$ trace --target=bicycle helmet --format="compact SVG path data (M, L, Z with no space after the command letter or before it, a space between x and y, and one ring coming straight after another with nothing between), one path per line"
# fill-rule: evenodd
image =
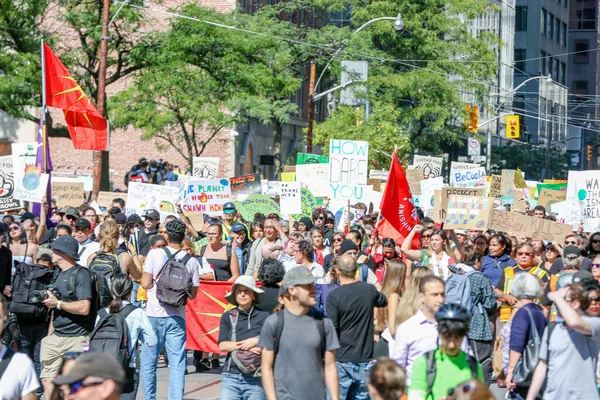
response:
M461 321L468 325L470 320L470 314L465 308L458 304L450 303L452 304L443 304L435 314L435 318L438 323L445 320L454 320Z

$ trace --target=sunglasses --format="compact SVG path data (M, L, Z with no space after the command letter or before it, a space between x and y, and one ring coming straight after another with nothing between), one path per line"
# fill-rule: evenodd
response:
M338 243L343 242L343 239L339 238L337 238L333 239L334 244L335 243Z
M68 219L66 220L75 221L78 219L76 217L72 216L67 216L66 218Z
M326 218L323 216L318 216L320 217L316 217L315 220L323 220Z
M517 252L517 254L516 252L517 256L530 256L533 254L530 252Z
M576 246L579 244L575 241L568 241L564 243L566 244L564 245L572 245Z
M81 382L77 382L70 384L69 385L70 393L73 394L77 393L82 390L82 389L87 387L96 386L101 384L105 381L95 381L87 382L79 381Z
M590 297L587 299L591 302L596 302L596 303L600 302L600 297Z
M600 268L600 263L592 263L591 266L593 268Z
M9 231L16 231L22 229L18 226L13 226L9 228Z
M426 234L428 235L421 235L421 238L431 238L432 235L430 234Z
M84 232L89 230L89 228L77 227L74 228L75 232Z
M233 214L237 211L235 210L233 210L229 209L230 210L224 210L224 214Z
M600 242L600 240L592 240L592 243L595 244L599 244Z

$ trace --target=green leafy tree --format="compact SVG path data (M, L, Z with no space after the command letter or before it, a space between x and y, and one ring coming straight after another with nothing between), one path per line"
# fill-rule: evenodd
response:
M529 180L543 180L542 171L545 167L546 159L546 148L524 143L513 144L512 142L504 146L492 148L492 172L495 174L500 174L502 169L514 169L519 168L525 173L525 177ZM550 174L553 179L566 179L567 173L569 166L569 155L556 148L551 148L549 153L550 161Z

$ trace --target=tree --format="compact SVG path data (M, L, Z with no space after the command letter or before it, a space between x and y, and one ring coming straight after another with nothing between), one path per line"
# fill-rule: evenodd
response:
M350 1L353 13L352 22L353 30L375 17L393 16L401 11L405 30L398 35L389 21L378 22L349 37L338 57L332 60L332 76L340 76L342 60L364 60L369 62L369 77L363 92L357 94L370 102L371 115L359 119L353 106L341 106L325 121L315 127L316 141L325 145L334 137L361 138L370 142L373 148L390 150L397 144L401 155L416 147L437 152L443 144L458 143L465 133L463 123L465 116L463 94L471 94L478 104L482 104L489 89L484 82L492 82L496 72L497 58L493 47L498 45L498 39L489 34L472 35L466 22L490 9L487 0L434 0L423 2L408 0L374 2L362 7ZM383 163L386 157L371 155Z
M502 169L514 169L519 168L525 173L525 177L529 180L536 180L541 181L543 178L542 171L545 167L546 153L545 148L525 143L514 144L510 141L506 146L492 147L492 173L496 174L500 174ZM549 153L550 159L550 175L555 179L566 179L569 162L569 155L556 148L551 148Z

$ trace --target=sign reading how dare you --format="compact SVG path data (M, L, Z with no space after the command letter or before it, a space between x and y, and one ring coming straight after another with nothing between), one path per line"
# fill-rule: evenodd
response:
M332 139L330 142L330 150L329 154L330 160L330 182L333 184L359 185L366 185L368 176L368 142L363 141L341 140Z

